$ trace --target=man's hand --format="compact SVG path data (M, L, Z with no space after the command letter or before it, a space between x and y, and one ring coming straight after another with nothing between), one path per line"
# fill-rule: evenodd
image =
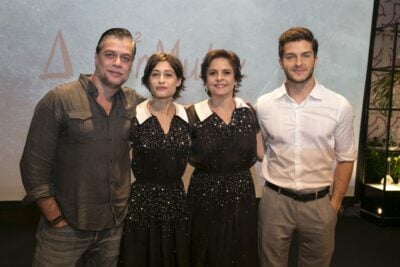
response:
M45 218L49 223L51 227L57 228L61 228L67 225L68 224L63 217L62 214L54 197L48 197L44 198L41 198L36 201L36 203L40 209L42 213Z

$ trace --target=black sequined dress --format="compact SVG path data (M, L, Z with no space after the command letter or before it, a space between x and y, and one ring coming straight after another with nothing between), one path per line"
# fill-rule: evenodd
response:
M122 266L136 266L190 266L189 231L189 211L187 199L181 178L187 165L189 146L189 128L188 123L178 116L173 117L168 134L164 133L156 117L148 115L141 124L135 117L132 128L132 147L133 151L132 168L136 180L133 184L130 196L128 213L125 223L124 232L122 240L121 257ZM183 106L181 111L186 114Z
M188 108L188 114L191 127L191 136L192 140L190 162L195 168L191 178L188 194L192 222L191 253L192 266L233 266L254 267L258 266L257 223L257 209L254 185L249 168L256 162L256 134L260 129L253 109L249 108L243 101L235 98L236 106L232 116L231 122L227 124L208 108L208 104L204 101Z

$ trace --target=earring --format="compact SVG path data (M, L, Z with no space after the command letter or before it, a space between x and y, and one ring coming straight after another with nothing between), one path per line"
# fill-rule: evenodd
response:
M204 86L204 91L207 93L209 91L207 86Z

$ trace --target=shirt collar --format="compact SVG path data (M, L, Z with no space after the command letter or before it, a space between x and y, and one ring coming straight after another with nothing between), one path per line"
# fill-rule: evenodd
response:
M213 112L210 107L208 103L209 99L207 99L205 100L195 104L194 106L196 113L200 120L201 121L203 121L213 114ZM249 105L240 98L236 97L234 97L235 107L236 109L243 108L250 108Z
M322 100L324 95L323 93L323 89L321 85L321 83L320 85L316 79L315 81L315 85L313 89L310 93L310 96L314 98L314 99L321 100Z
M320 83L315 79L314 78L315 84L309 95L310 96L315 99L322 100L323 96L323 89ZM276 93L276 99L282 98L284 96L290 97L288 96L285 84L284 82L278 89Z
M148 108L148 104L150 100L145 100L145 101L139 104L136 108L136 117L139 123L140 124L141 124L151 117L153 116L149 110ZM175 115L183 120L188 123L188 117L185 108L181 105L174 102L173 103L173 104L175 108Z
M289 97L289 95L288 95L286 90L285 83L283 83L278 89L276 92L276 94L275 98L278 99L284 97L282 96L287 96Z
M89 78L92 75L88 74L80 74L80 76L79 80L80 80L83 87L87 92L89 95L95 99L98 97L98 89L95 85ZM113 96L114 97L118 98L116 99L120 99L123 97L121 88L121 86Z

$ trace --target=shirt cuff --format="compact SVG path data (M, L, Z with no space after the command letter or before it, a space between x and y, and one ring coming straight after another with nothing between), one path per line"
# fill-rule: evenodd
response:
M336 157L335 155L337 161L339 162L350 161L355 161L357 158L356 152L350 152L346 153L336 153Z
M41 185L29 191L22 201L23 204L33 204L36 200L40 198L44 198L49 197L54 195L49 185Z

